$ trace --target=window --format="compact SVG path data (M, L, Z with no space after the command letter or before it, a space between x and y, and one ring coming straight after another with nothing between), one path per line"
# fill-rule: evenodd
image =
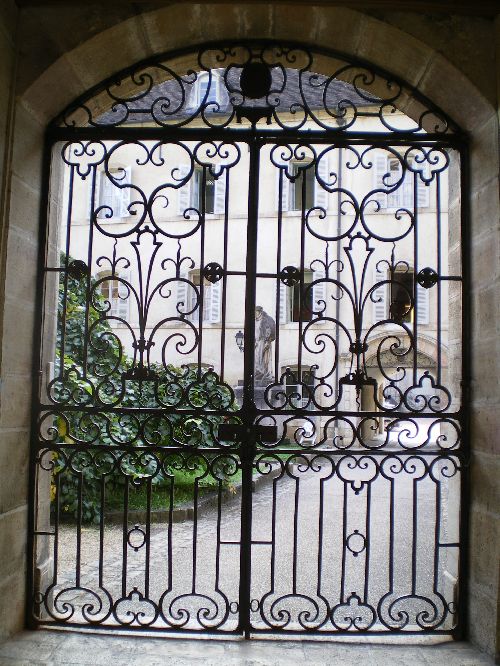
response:
M384 154L378 154L375 159L374 186L375 192L374 197L378 202L381 209L400 209L398 208L412 209L414 204L414 183L416 177L417 187L417 204L418 208L424 208L429 206L429 188L422 180L418 172L416 175L411 171L406 169L403 180L395 190L387 193L390 190L400 181L402 172L402 160L392 156L390 157Z
M305 209L311 209L314 205L314 193L315 185L314 168L310 167L306 169L300 169L298 163L292 163L291 175L297 177L293 180L287 181L290 187L289 202L289 210L302 210L303 202ZM302 201L305 194L305 202Z
M200 290L200 270L194 270L181 276L184 280L188 280L191 284L184 281L178 281L177 302L185 304L179 307L181 312L190 312L185 318L196 325L199 320L199 309L201 302L203 298L202 308L203 307L202 321L206 323L216 323L220 322L221 316L221 281L215 283L211 283L205 279L203 279L202 293ZM192 285L197 286L196 290Z
M300 282L292 286L288 286L280 282L280 323L283 324L292 322L309 321L314 318L320 323L325 320L316 318L324 315L326 291L325 272L321 271L304 270L304 279L302 299L301 304L301 297ZM309 286L314 282L313 287Z
M219 97L220 84L218 76L212 72L212 77L207 73L200 73L195 85L194 96L194 102L193 107L197 108L203 103L207 104L211 102L220 102Z
M130 202L131 188L122 186L126 184L131 185L131 167L122 167L124 168L109 169L110 176L104 171L99 171L96 180L95 203L94 202L95 209L105 206L108 210L104 209L99 212L99 219L106 219L111 212L111 218L123 218L131 215L128 209ZM89 202L88 219L91 215L91 196L89 196Z
M223 169L218 178L214 176L209 168L196 166L193 170L191 177L179 190L178 201L178 214L184 216L190 208L194 209L202 213L204 202L205 208L205 214L224 214L225 210L226 170ZM179 165L179 178L182 179L186 178L190 170L187 165ZM205 187L203 188L204 172L205 174Z
M326 182L328 175L328 160L326 156L319 160L317 166L311 165L307 167L303 162L282 163L284 167L277 169L277 194L280 190L280 180L282 180L281 189L281 211L295 211L308 210L314 207L320 207L326 210L328 205L328 191L323 188L316 178L316 169L320 179ZM305 201L304 198L304 187L305 189Z
M203 203L205 204L205 213L211 214L215 213L215 179L208 169L206 173L206 180L204 189L203 187L203 169L200 167L196 167L193 176L193 186L191 190L191 206L201 212L203 208ZM205 197L205 201L203 202L203 193Z
M113 279L111 271L104 271L97 274L97 279L102 281L99 285L99 290L104 299L109 303L111 307L107 313L107 317L115 317L127 322L129 315L129 290L124 282L129 282L129 275L121 274Z
M392 279L389 271L375 268L374 282L380 285L373 291L373 321L378 322L388 320L396 322L412 323L414 319L414 312L417 311L417 323L425 325L429 323L429 290L424 288L417 284L416 289L416 304L414 309L411 304L414 296L415 282L415 273L413 269L406 271L395 271Z
M413 271L404 272L402 271L396 271L390 284L390 303L389 310L391 318L397 321L402 321L408 323L412 321L413 315L412 301L414 285L414 275Z
M307 406L310 401L313 394L315 381L314 371L307 367L302 369L302 373L299 373L298 366L288 368L283 368L281 372L285 373L285 392L292 408L302 408Z

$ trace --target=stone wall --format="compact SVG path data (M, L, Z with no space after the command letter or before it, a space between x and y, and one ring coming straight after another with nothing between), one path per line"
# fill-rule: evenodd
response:
M1 344L2 364L0 403L0 597L0 638L8 635L22 626L24 614L25 565L27 524L27 486L28 415L30 402L30 365L16 363L16 350L12 335L12 326L7 320L19 312L22 321L24 315L23 306L16 302L16 294L9 292L8 285L13 280L5 281L5 270L12 271L9 252L22 241L17 228L7 235L10 201L9 192L11 187L13 88L16 64L16 36L18 13L14 2L3 2L0 9L0 82L2 93L0 97L0 217L2 232L0 238L0 259L2 314L6 333Z
M412 83L471 133L471 202L472 324L471 339L466 341L472 352L472 452L470 516L471 540L469 584L470 638L491 654L498 647L498 559L500 526L498 493L499 365L499 189L498 100L499 96L500 28L499 19L451 15L428 15L389 11L365 13L310 2L289 7L285 4L197 4L186 2L132 16L130 6L88 3L30 7L21 11L16 41L16 12L12 0L6 1L0 11L0 79L1 85L0 108L2 208L4 286L2 356L2 386L0 412L0 633L7 634L21 628L24 597L29 406L38 214L40 198L43 128L64 105L108 75L151 54L216 38L279 37L329 46L372 61ZM16 45L19 49L15 106L9 102L10 82L14 66ZM7 122L13 112L15 124Z

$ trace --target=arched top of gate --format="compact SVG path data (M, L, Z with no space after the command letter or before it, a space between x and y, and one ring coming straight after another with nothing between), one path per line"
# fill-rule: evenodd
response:
M66 108L51 124L50 128L110 128L140 126L171 128L187 127L225 129L255 126L277 130L316 130L343 133L355 132L415 134L428 133L443 135L459 133L459 128L451 119L414 88L397 77L368 63L334 51L287 42L241 42L208 44L198 48L173 52L153 57L121 71L90 90Z

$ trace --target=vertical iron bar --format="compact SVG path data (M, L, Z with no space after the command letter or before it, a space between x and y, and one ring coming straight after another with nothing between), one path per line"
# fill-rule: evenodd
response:
M251 575L252 517L252 473L255 454L255 437L253 430L256 413L254 398L255 336L256 274L258 223L259 160L261 144L255 135L249 144L250 152L249 175L247 247L245 312L244 382L242 415L246 433L240 445L240 453L242 469L242 497L239 606L239 628L247 640L250 635L250 597Z
M344 481L343 506L343 515L342 528L343 532L342 543L342 553L341 576L341 580L340 603L345 603L345 583L346 571L347 537L347 500L348 496L347 485L347 481Z
M442 366L442 352L441 350L442 332L441 328L442 324L442 282L438 278L437 285L437 353L437 384L441 386ZM441 243L441 196L440 175L438 171L436 174L436 212L437 234L437 273L440 278L442 274ZM447 272L449 275L449 266Z
M472 339L471 277L470 270L471 255L470 228L470 198L466 196L461 196L461 249L462 271L462 328L461 332L462 356L462 390L460 410L462 430L460 448L462 453L459 457L460 469L460 504L459 527L460 540L459 555L458 621L453 633L455 640L463 639L468 637L468 610L467 599L469 595L468 580L469 550L469 509L470 477L469 468L470 450L471 390L471 356L469 348L463 343ZM470 190L470 157L468 144L463 143L459 154L460 164L460 191L467 194Z
M146 518L145 552L145 587L144 596L149 600L150 574L150 563L151 541L151 515L152 493L152 479L150 476L147 480L147 495Z
M418 175L416 171L413 174L413 208L414 212L413 241L414 245L413 250L413 295L412 293L414 307L413 316L413 331L414 343L413 366L413 384L417 385L418 355L418 349L419 345L418 334L419 325L418 316L418 310L419 298L417 276L419 266L418 263L418 227L419 221L418 198Z
M225 369L225 353L226 329L227 286L228 254L228 233L229 201L229 166L224 172L225 181L224 200L224 220L223 243L223 269L222 286L221 331L220 352L221 356L220 363L220 380L224 383Z
M99 562L98 569L99 587L103 588L103 576L104 554L104 534L105 512L105 490L106 480L104 475L101 475L100 484L100 499L101 503L100 510L99 533Z
M278 194L277 229L276 269L276 315L275 313L276 323L275 354L275 382L279 382L280 372L279 362L280 342L280 331L281 319L280 314L281 302L281 285L279 276L281 268L282 227L282 207L284 179L284 173L283 169L279 169L278 174ZM286 320L286 301L283 305L285 313L285 322Z
M128 553L127 549L128 545L128 516L129 494L129 477L125 475L124 496L124 503L122 527L122 598L126 597L127 581L127 559Z
M371 496L372 482L367 482L367 489L365 535L365 574L364 597L364 604L368 603L369 580L370 564L370 542L371 534L370 536L371 516L371 503L372 499ZM378 465L380 465L379 461Z

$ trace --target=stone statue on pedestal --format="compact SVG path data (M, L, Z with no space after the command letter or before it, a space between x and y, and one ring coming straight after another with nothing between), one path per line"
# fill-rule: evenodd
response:
M255 313L255 380L262 381L266 381L274 379L274 374L272 366L272 343L276 337L276 325L274 319L267 314L261 306L256 306Z

